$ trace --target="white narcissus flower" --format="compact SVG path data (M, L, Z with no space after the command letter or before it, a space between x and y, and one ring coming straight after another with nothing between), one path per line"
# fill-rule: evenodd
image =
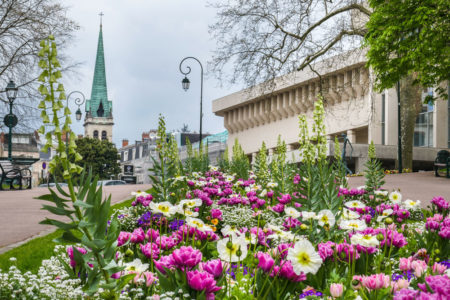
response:
M287 216L295 219L299 218L301 214L300 213L299 211L292 207L285 207L284 211Z
M377 217L377 222L381 222L387 217L393 213L393 210L391 209L385 209L380 216Z
M386 196L388 195L388 191L376 190L378 191L374 191L374 194L377 195L382 196Z
M194 199L184 199L180 201L179 205L183 208L190 208L197 207L202 205L202 200L196 198Z
M362 202L355 200L351 201L349 201L343 204L347 207L350 208L365 208L365 206Z
M157 214L160 213L167 217L169 217L176 212L176 207L173 206L170 202L166 201L162 202L150 202L149 206L153 213Z
M139 190L136 192L131 192L131 195L134 196L139 197L141 196L146 197L148 194L145 192L139 191Z
M225 181L230 182L234 180L234 177L230 175L228 175L225 179Z
M278 183L274 182L269 182L268 184L267 182L267 187L272 188L279 186L278 185Z
M235 226L226 225L226 226L221 229L222 234L223 236L240 235L241 233L237 227Z
M321 210L318 214L316 218L318 220L318 224L321 226L327 225L330 227L332 227L335 223L335 217L333 213L329 210Z
M365 222L361 220L342 220L339 225L343 230L350 230L359 231L363 230L367 228L367 226Z
M359 233L355 233L351 238L351 244L356 245L360 245L366 247L377 247L379 244L379 242L376 236L370 235L364 235Z
M248 245L245 239L242 235L241 237L232 236L229 238L225 238L217 242L217 249L219 254L219 258L224 261L228 262L232 262L243 261L246 257L248 252L247 245Z
M411 210L415 210L420 208L421 201L419 200L414 201L409 199L406 199L403 204L405 208Z
M149 264L143 264L141 260L138 258L137 258L132 261L133 262L125 263L125 270L130 271L134 271L140 274L148 270Z
M202 232L213 231L211 227L205 224L202 220L197 218L187 217L186 220L186 224L191 227L195 228Z
M304 211L301 213L303 221L304 220L308 220L313 219L317 216L316 215L314 212L310 212Z
M401 200L402 200L402 196L398 191L394 191L389 194L389 200L394 204L400 204Z
M345 208L343 210L343 215L342 215L344 219L349 220L354 219L358 219L360 217L359 213L356 212Z
M315 249L313 245L306 239L302 239L294 244L294 248L289 248L287 258L291 263L296 274L299 275L303 272L305 274L311 273L316 274L323 262L317 251Z

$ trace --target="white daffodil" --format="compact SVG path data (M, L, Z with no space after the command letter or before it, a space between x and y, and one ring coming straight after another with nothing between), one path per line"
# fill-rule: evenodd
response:
M186 224L191 227L195 228L202 232L213 231L211 227L207 225L201 220L197 218L189 217L187 217L186 220Z
M376 236L370 235L364 235L359 233L355 233L351 238L351 244L356 245L360 245L366 247L377 247L379 244L379 242Z
M408 199L404 201L403 205L406 209L411 210L415 210L420 208L421 201L419 200L414 201L409 199Z
M216 166L209 166L210 170L216 172L214 171L218 171L218 167Z
M265 189L263 189L259 195L259 197L264 198L267 194L267 190Z
M229 262L233 262L242 261L246 258L248 251L247 246L248 244L243 236L239 237L235 237L225 238L217 242L217 250L219 254L219 258L224 261Z
M343 230L350 230L359 231L363 230L367 228L367 226L365 222L361 220L342 220L339 225Z
M125 268L125 270L129 271L133 271L138 273L139 274L140 274L148 270L149 264L143 264L142 262L138 257L131 262L127 263L124 264Z
M314 212L310 212L304 211L302 212L301 213L302 219L304 220L308 220L316 218L316 214Z
M389 194L389 200L394 204L400 204L400 203L402 199L402 195L398 191L394 191Z
M157 214L160 213L167 217L169 217L175 213L176 209L170 202L166 201L162 202L150 202L149 206L153 213Z
M357 219L360 217L359 213L356 212L345 208L344 207L342 215L344 219L348 220Z
M295 219L299 218L301 214L300 213L298 210L292 207L285 207L284 211L287 216Z
M234 226L227 225L221 229L222 235L225 236L234 235L238 236L242 234L236 226Z
M148 194L145 192L137 190L139 191L135 192L131 192L131 195L134 196L139 197L141 196L146 197Z
M295 273L299 276L302 272L305 274L311 273L316 274L323 262L317 251L316 251L314 247L309 241L305 239L301 239L300 241L296 242L293 248L289 248L287 258L292 264Z
M393 212L393 210L391 209L385 209L381 214L381 215L377 217L377 222L382 222L386 217L390 216Z
M361 202L357 200L352 200L354 201L349 201L343 204L347 207L350 208L365 208L365 205Z
M192 176L196 178L197 178L201 177L200 173L196 172L192 172Z
M270 188L274 188L278 186L278 183L274 182L269 182L268 184L267 182L267 187Z
M182 214L186 217L198 217L199 214L197 214L199 213L188 209L184 209L183 211L182 209Z
M194 199L184 199L180 201L179 205L183 208L191 208L198 207L202 205L202 200L196 198Z
M238 180L237 182L236 180L235 186L240 186L244 184L244 181L240 180Z
M362 186L360 186L355 189L359 190L365 190L366 188L366 186L364 185Z
M230 182L234 180L234 176L228 175L227 177L226 175L225 181Z
M386 196L388 195L388 191L378 190L373 192L376 194L374 195L382 196Z
M206 185L207 183L208 182L204 181L197 180L196 182L195 180L195 185L198 187L202 187Z
M318 224L321 226L327 225L330 227L332 227L335 223L335 217L333 213L329 210L321 210L318 214L316 218L318 220Z
M185 176L175 176L174 178L174 182L180 182L185 180Z

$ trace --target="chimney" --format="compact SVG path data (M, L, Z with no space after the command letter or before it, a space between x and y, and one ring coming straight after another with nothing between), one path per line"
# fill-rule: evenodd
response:
M149 132L143 132L142 135L142 141L146 140L147 139L148 141L149 137Z
M129 144L128 139L123 139L122 142L122 148L128 146L128 142Z

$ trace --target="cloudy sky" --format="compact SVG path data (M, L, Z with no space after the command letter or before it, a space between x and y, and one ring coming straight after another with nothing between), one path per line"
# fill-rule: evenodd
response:
M68 15L80 24L81 28L76 34L75 41L67 51L73 60L83 63L79 70L80 78L72 78L66 82L66 91L78 90L84 92L86 99L90 97L99 29L99 13L103 12L103 32L108 91L108 96L113 102L113 112L114 120L113 141L120 147L122 139L128 138L132 142L141 139L141 133L157 127L158 115L163 113L169 130L180 129L185 122L191 130L199 130L200 69L197 62L189 61L192 71L189 77L192 86L186 93L181 87L181 81L184 77L179 70L179 63L185 56L195 56L201 61L205 70L215 45L208 32L208 25L213 23L215 15L214 9L206 6L206 0L64 0L69 7ZM224 131L223 119L214 115L211 109L211 101L236 91L238 87L219 87L219 82L212 76L205 75L203 109L203 131L214 133ZM84 133L81 122L74 125L74 132ZM73 105L72 112L77 109Z

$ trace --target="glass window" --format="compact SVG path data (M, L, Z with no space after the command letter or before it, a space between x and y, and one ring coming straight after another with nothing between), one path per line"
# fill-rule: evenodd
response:
M141 156L139 155L140 153L140 147L138 146L136 146L135 157L135 159L137 159Z
M122 150L121 155L121 162L125 161L124 160L124 153Z
M93 133L93 138L98 139L98 135L99 135L97 130L96 129Z
M148 156L148 144L143 144L142 151L142 157L144 157Z
M133 159L133 150L131 147L128 151L128 161Z
M433 131L433 120L434 104L422 104L422 110L417 117L416 122L414 133L414 147L433 147L433 138L434 140ZM428 91L422 95L423 101L427 95L432 95L433 92L432 89L428 89Z
M101 139L103 140L107 140L107 135L106 131L102 131L102 135Z

